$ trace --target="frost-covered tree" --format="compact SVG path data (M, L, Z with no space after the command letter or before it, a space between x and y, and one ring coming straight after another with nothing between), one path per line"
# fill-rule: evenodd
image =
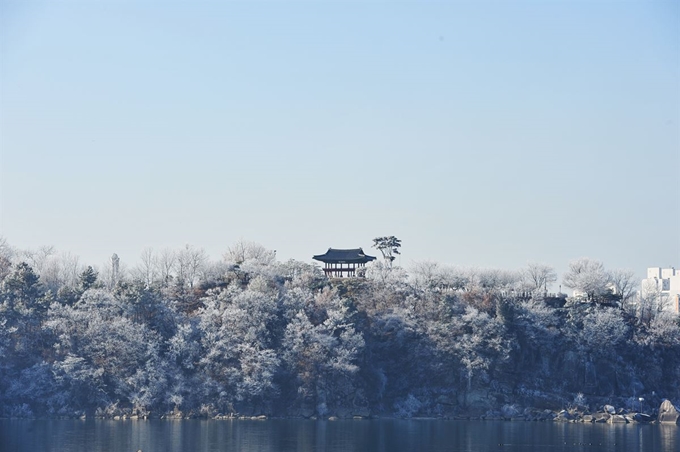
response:
M421 261L419 262L414 262L409 270L410 282L417 288L423 290L444 288L444 275L441 267L437 262L431 261Z
M201 374L197 372L201 358L200 339L200 333L194 321L186 321L177 325L175 334L167 342L167 352L166 356L167 368L165 375L167 379L167 390L163 408L167 410L181 410L186 407L199 406L203 403L203 393L195 390L204 385Z
M158 273L160 278L161 287L167 287L171 284L173 277L173 272L175 268L177 257L175 251L169 248L163 248L157 255L154 261Z
M6 416L15 417L33 417L45 411L45 407L54 408L49 411L54 414L69 402L68 397L55 390L55 381L51 366L44 362L35 362L17 369L8 379L3 381L0 386L7 385L4 397L0 396L0 413Z
M159 282L159 272L156 252L151 247L145 247L140 254L139 262L131 271L132 278L143 282L148 288Z
M5 237L0 235L0 257L1 257L11 262L13 258L16 253L16 251L7 241Z
M636 331L636 341L646 346L653 347L659 347L671 349L680 346L680 323L677 314L669 311L661 311L649 319L643 334L642 331Z
M317 266L294 260L289 260L277 265L276 272L280 278L287 282L290 286L295 287L314 288L321 287L326 284L326 279L321 269Z
M0 235L0 284L9 273L15 253L15 250L9 245L4 237Z
M565 286L583 294L588 301L596 301L601 298L609 292L609 285L611 281L611 276L605 269L601 262L586 258L582 258L569 263L569 269L562 279Z
M162 395L160 386L148 384L163 379L158 361L158 336L142 325L135 323L124 316L125 308L108 292L101 290L89 290L73 307L56 304L51 305L49 316L45 326L55 339L53 362L52 366L57 377L58 391L66 391L69 410L75 411L102 409L117 400L127 405L142 401L139 395L145 393L144 403L150 406Z
M40 277L34 272L31 266L24 262L21 262L13 268L9 275L4 280L0 289L0 297L2 297L3 303L7 304L8 309L18 311L31 311L36 309L44 312L48 308L41 300L44 293L44 289L40 281Z
M485 291L508 291L518 288L518 284L521 278L520 273L513 271L498 269L481 269L477 271L477 282L480 288Z
M503 333L503 327L500 322L486 314L471 307L466 307L466 311L462 317L465 326L462 335L456 343L461 362L463 366L463 374L468 392L472 389L473 378L479 382L489 382L489 372L493 364L503 364L509 357L510 347Z
M381 262L371 262L365 267L367 268L365 276L369 280L374 281L382 285L396 287L405 285L408 277L408 275L404 270L399 267L391 267Z
M177 279L192 288L197 281L198 276L200 275L207 262L207 256L203 248L199 249L189 245L187 245L176 254L175 265Z
M645 281L643 284L642 290L637 299L637 304L636 315L639 321L644 324L649 325L656 316L667 309L669 307L671 300L668 293L663 291L661 286L655 281Z
M456 290L464 290L468 291L472 290L474 282L472 272L467 269L458 267L447 266L442 268L441 277L445 288Z
M514 341L518 346L513 349L513 361L518 371L530 373L542 381L548 381L552 376L553 369L557 364L560 354L556 352L561 344L560 340L561 336L559 328L563 322L556 310L546 305L542 298L533 298L517 303L514 307L514 324L512 330Z
M41 280L47 289L55 293L62 287L66 287L76 289L78 285L80 273L82 269L78 257L70 253L64 252L59 253L53 252L53 254L47 256L41 265L40 276Z
M624 270L618 269L609 272L610 287L614 295L620 298L621 304L623 308L630 312L634 310L634 300L636 296L639 285L639 280L635 278L635 273L631 270Z
M359 357L364 348L365 344L362 334L356 331L352 318L352 312L345 302L338 297L325 295L325 317L320 323L312 322L304 310L299 311L286 328L283 342L284 352L283 359L288 370L295 380L294 386L299 398L299 403L312 409L317 414L322 416L333 412L354 398L356 386L354 381L359 368Z
M249 262L258 265L270 265L276 260L276 252L272 250L267 249L259 243L240 240L229 247L224 255L225 261L239 265Z
M44 268L48 265L48 261L56 254L55 246L43 246L36 249L28 249L20 252L20 260L26 263L39 275L43 272Z
M22 262L12 268L11 272L4 280L0 286L0 320L4 319L7 327L15 333L11 335L13 342L12 348L17 357L30 361L34 360L40 346L41 338L40 326L46 314L51 299L50 294L45 292L39 277L27 263Z
M557 275L553 267L545 264L535 263L529 263L526 268L521 271L521 275L523 284L526 289L531 292L548 292L548 287L557 281Z
M629 328L624 319L621 310L609 308L597 308L588 313L583 320L583 327L580 337L587 347L588 350L599 355L603 356L611 354L611 348L620 344L629 336Z
M200 322L202 357L199 362L200 368L208 378L208 390L213 396L220 409L234 411L244 402L259 404L263 410L262 404L278 390L273 382L278 364L278 359L272 347L272 334L277 328L277 293L268 291L263 281L255 279L245 291L234 285L224 289L212 290L204 300L204 306L199 312Z
M401 267L389 267L386 263L374 261L370 263L366 266L366 279L371 285L370 295L366 294L363 298L367 310L372 313L390 309L400 305L406 301L404 295L409 292L409 287L407 283L408 275Z
M159 290L153 287L147 287L141 280L134 280L129 282L121 282L113 293L118 303L123 309L123 315L137 323L143 324L159 334L166 340L175 333L175 325L180 315L174 309L178 303L167 300L163 297Z

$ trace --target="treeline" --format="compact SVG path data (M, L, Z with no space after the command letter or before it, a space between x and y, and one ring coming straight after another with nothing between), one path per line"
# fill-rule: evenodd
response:
M418 263L409 271L379 263L368 268L365 278L328 280L316 266L293 261L278 263L273 253L253 243L240 243L230 248L221 262L210 262L201 250L145 251L141 264L130 270L117 263L99 271L45 248L37 252L19 252L0 242L0 416L159 415L179 415L367 416L374 414L403 416L446 415L511 407L559 408L568 405L594 405L617 398L617 405L638 409L642 397L649 408L659 405L662 398L680 401L680 329L676 316L632 294L611 290L614 272L606 272L598 262L582 260L579 274L590 283L598 271L609 289L585 289L581 298L545 295L556 276L548 266L533 265L520 272L456 269L432 263Z

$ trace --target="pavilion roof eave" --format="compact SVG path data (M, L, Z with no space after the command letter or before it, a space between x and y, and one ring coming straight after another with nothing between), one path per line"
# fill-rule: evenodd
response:
M319 255L314 255L312 259L327 263L342 263L349 264L366 263L377 259L373 256L366 255L361 248L353 249L337 249L329 248L326 253Z

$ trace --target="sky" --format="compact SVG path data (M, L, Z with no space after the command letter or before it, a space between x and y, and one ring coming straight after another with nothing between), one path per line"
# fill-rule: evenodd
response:
M20 250L47 245L77 255L84 264L102 265L115 251L129 267L137 263L142 250L197 246L216 259L238 240L254 241L277 251L278 259L309 261L329 247L370 249L375 237L393 235L402 240L401 266L425 260L460 266L520 268L531 262L548 263L562 274L570 261L584 256L602 261L607 268L632 269L642 278L648 266L680 266L680 6L673 1L449 1L445 2L273 1L24 1L0 1L0 235Z

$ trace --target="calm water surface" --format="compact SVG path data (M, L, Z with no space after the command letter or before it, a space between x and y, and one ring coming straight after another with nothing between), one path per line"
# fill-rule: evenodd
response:
M466 452L489 451L600 451L673 452L680 451L680 427L669 425L617 425L517 422L418 420L371 420L337 421L279 420L255 421L171 420L122 421L88 420L84 421L64 420L0 420L0 452L22 451L77 452L134 452L141 448L143 452L208 452L225 451L264 452L358 451L385 452L457 451Z

